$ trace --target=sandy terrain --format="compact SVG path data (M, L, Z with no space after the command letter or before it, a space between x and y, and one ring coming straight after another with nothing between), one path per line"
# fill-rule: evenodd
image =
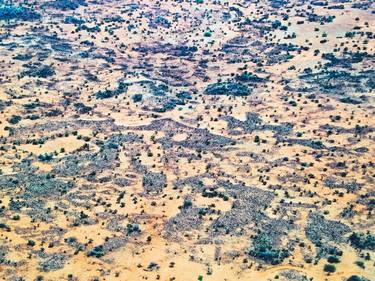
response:
M263 1L124 1L100 0L0 1L0 280L123 280L230 281L234 280L351 281L375 281L375 138L374 3L362 0L340 1L267 0Z

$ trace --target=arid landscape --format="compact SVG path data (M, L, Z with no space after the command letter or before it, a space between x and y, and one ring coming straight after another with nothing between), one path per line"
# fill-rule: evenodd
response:
M95 0L0 0L0 279L10 281L67 280L71 281L140 280L183 281L321 281L375 281L375 3L370 0L164 0L135 1Z

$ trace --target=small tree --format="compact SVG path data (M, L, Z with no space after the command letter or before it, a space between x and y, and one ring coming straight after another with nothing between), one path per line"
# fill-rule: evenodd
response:
M324 267L324 271L330 273L332 273L336 271L336 269L335 265L330 264L326 264Z
M340 259L338 257L334 256L329 256L327 260L329 263L339 263L340 261Z

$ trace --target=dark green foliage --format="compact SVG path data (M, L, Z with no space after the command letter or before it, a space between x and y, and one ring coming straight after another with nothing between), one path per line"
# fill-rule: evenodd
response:
M84 105L86 104L80 103L75 103L74 106L76 109L78 113L83 114L89 113L92 109L92 107L88 106Z
M182 100L174 99L169 99L171 100L167 100L161 107L154 108L153 111L158 112L165 112L173 109L178 105L183 105L186 103Z
M192 95L188 92L182 91L184 92L180 92L176 94L176 97L180 99L192 99Z
M322 58L326 60L331 61L325 66L341 66L345 68L349 68L354 63L358 63L362 61L367 58L368 59L372 56L367 53L368 52L346 52L340 57L336 56L332 53L326 53L322 54Z
M239 75L236 75L236 80L242 82L262 82L267 79L261 78L255 74L250 73L246 72L243 73Z
M253 245L249 252L249 255L255 258L262 260L267 263L274 265L280 264L284 259L290 256L290 252L286 249L279 249L274 247L271 242L267 234L263 233L262 234L256 235L253 239Z
M354 32L346 32L345 35L346 38L353 38L355 34Z
M42 259L39 263L38 271L39 270L43 272L47 272L54 271L60 269L64 267L66 261L66 257L64 254L58 253L49 253L51 254L44 253L40 253L39 255ZM71 280L73 279L68 279Z
M371 250L375 250L375 236L369 233L368 231L366 234L362 233L356 233L354 232L349 238L349 240L352 246L358 249L365 250L363 249Z
M167 179L165 175L165 174L162 173L148 172L146 173L145 173L142 180L142 184L146 192L161 192L163 188L165 188L167 183Z
M353 275L346 280L348 281L361 281L362 279L360 277L356 275Z
M151 25L152 26L159 26L167 28L170 28L171 24L168 19L165 18L161 16L157 16L153 21Z
M4 223L0 223L0 229L2 229L9 232L11 229L9 226Z
M14 125L20 122L22 118L20 116L16 115L12 115L8 120L9 123L13 125Z
M25 104L22 106L26 109L31 110L36 108L42 105L38 102L31 102L26 104Z
M220 82L218 83L212 84L208 86L204 92L204 94L209 95L222 95L241 96L246 96L250 94L250 90L246 85L234 82Z
M369 199L368 205L371 207L375 207L375 199Z
M326 242L335 242L337 243L344 242L344 235L350 232L350 227L338 221L330 220L325 219L321 214L317 213L313 213L309 215L308 225L305 230L306 237L316 245L320 247L325 246Z
M12 176L8 176L0 177L0 185L4 188L10 188L12 189L17 187L22 186L23 190L22 198L28 200L36 197L60 195L65 193L74 186L73 182L63 181L58 180L54 178L52 174L38 174L33 171L28 172L30 173L18 173Z
M108 90L103 90L105 91L100 91L96 93L96 98L101 99L105 99L110 98L114 96L115 96L114 91Z
M92 27L86 26L88 25L82 24L84 25L78 25L80 26L76 28L76 32L78 32L82 30L86 30L88 32L100 32L101 30L101 28L97 25L96 25Z
M344 92L354 91L359 92L368 92L373 90L374 88L373 80L374 72L373 70L369 70L353 73L355 72L328 70L317 73L305 74L300 75L300 79L304 80L310 85L306 88L300 90L305 91L313 91L318 90L326 94L342 94Z
M103 256L104 256L103 245L100 245L95 247L87 253L87 256L90 257L95 256L93 257L99 258Z
M275 29L279 28L281 26L281 22L278 20L276 20L272 22L272 27Z
M185 209L189 208L193 206L193 204L191 200L185 199L183 203L183 204L182 208Z
M204 37L211 37L212 35L213 34L209 31L205 31L207 32L204 32L203 36L204 34Z
M64 52L68 53L72 51L72 47L71 44L64 42L60 43L56 43L52 44L52 49L55 51L60 52Z
M133 102L138 103L136 102L141 102L143 97L142 94L136 94L132 96Z
M329 256L327 259L328 262L331 263L339 263L340 261L340 259L338 257L334 256Z
M26 61L30 60L33 56L30 54L17 54L17 55L13 57L13 59L22 61Z
M120 16L118 15L115 16L105 17L104 20L106 23L115 22L122 23L126 21Z
M330 264L326 264L325 266L324 264L324 271L330 273L332 273L336 271L336 269L335 265Z
M363 277L359 277L358 275L353 275L351 276L347 279L345 280L348 281L371 281Z
M67 16L64 21L64 23L71 24L81 25L82 24L86 22L82 19L72 16Z
M46 154L41 154L38 156L38 160L43 161L41 162L46 162L52 160L53 158L53 154L51 153L44 153Z
M339 99L340 101L341 102L349 104L361 104L362 102L361 100L352 98L353 97L344 97Z
M14 215L12 218L12 219L17 221L20 220L20 216L17 214L18 215Z
M32 247L35 246L36 243L34 242L36 241L30 240L29 239L27 245Z
M269 0L270 4L272 7L273 8L277 8L275 9L281 8L290 2L286 0Z
M229 199L228 195L225 194L221 192L219 192L213 189L205 189L202 191L202 195L203 197L214 198L216 197L221 198L225 201L227 201Z
M364 262L362 261L356 261L355 264L359 267L364 269L365 267Z
M86 6L85 0L54 0L56 1L52 1L46 4L45 5L45 6L65 11L70 10L74 10L78 8L80 7L78 6Z
M55 73L54 69L50 66L44 65L40 65L42 66L36 66L30 67L32 68L21 73L21 77L26 76L42 78L46 78L55 75Z
M141 231L138 224L128 224L127 227L127 235L130 235L136 233L140 233Z
M5 6L0 6L0 20L5 20L9 21L10 20L31 21L37 20L41 18L40 14L39 14L32 10L24 7L8 6L3 5Z
M120 82L118 85L117 89L113 90L105 89L107 90L97 92L95 95L97 99L105 99L117 96L127 91L128 86L124 83Z

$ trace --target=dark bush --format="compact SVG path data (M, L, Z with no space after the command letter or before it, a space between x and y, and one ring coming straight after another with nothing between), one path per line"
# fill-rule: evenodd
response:
M325 266L324 264L324 271L330 273L332 273L336 271L336 269L335 265L330 264L326 264Z
M238 83L232 82L220 82L218 83L212 84L208 86L204 92L204 94L209 95L223 95L242 96L246 96L250 94L251 92L249 88L246 85Z
M349 241L353 247L360 249L375 250L375 236L374 236L368 232L366 234L362 233L355 233L355 232L349 237Z
M127 85L121 82L118 85L117 89L113 90L105 89L107 90L97 92L95 95L97 99L105 99L117 96L127 91Z
M14 125L20 122L22 118L20 116L16 115L12 115L8 120L9 123L13 125Z
M40 14L39 14L32 10L24 7L8 6L3 6L1 7L0 8L0 20L15 20L28 21L32 21L37 20L41 18Z
M278 249L273 246L267 234L262 233L258 235L253 238L253 246L251 250L249 251L249 255L255 258L262 260L267 263L274 265L280 264L284 259L290 256L289 250L285 249Z
M132 96L133 102L138 103L136 102L141 102L143 97L142 94L136 94Z
M103 246L101 245L95 247L87 253L87 256L90 257L95 256L93 257L99 258L103 256L104 256Z
M328 262L331 263L339 263L340 261L340 259L338 257L334 256L329 256L327 259Z

